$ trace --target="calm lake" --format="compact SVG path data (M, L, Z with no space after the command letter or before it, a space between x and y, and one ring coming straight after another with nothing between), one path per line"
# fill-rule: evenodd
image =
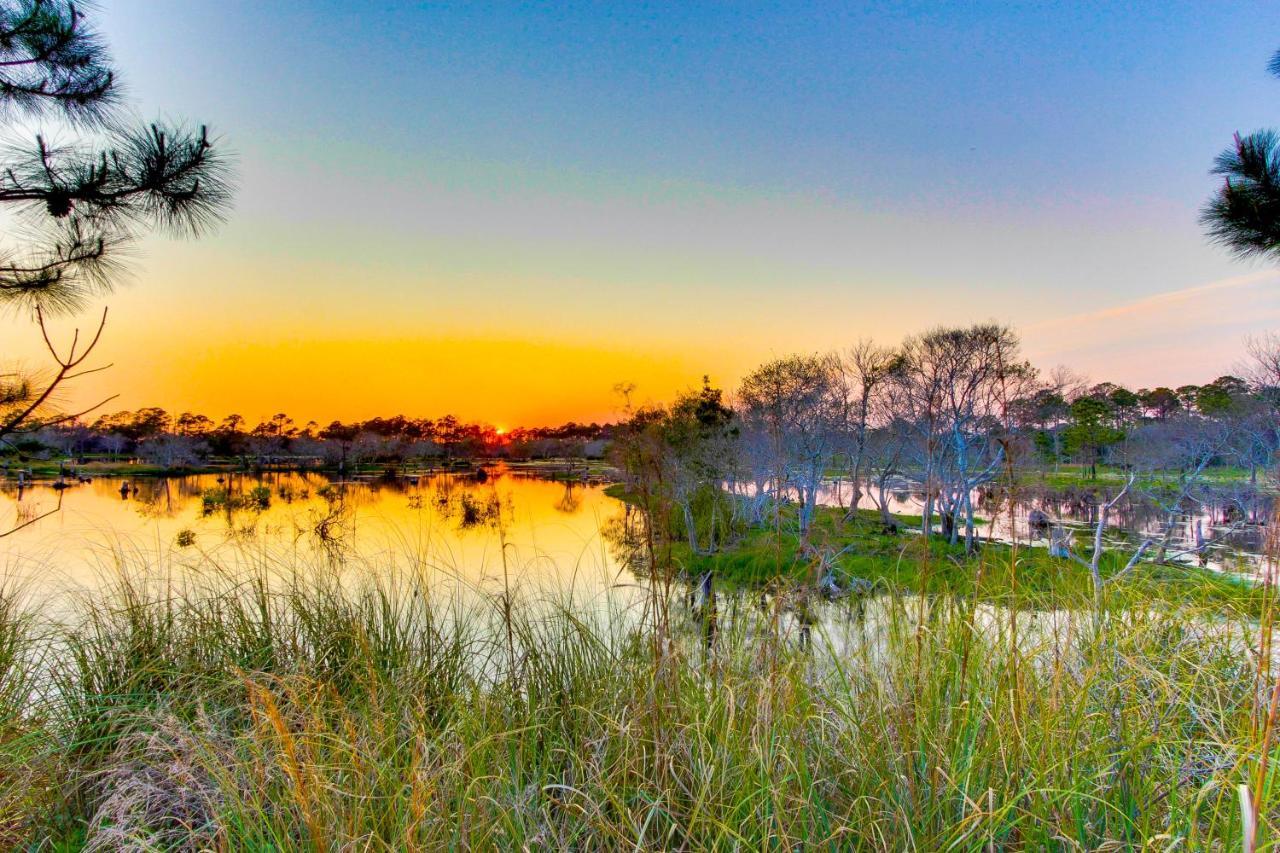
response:
M555 482L498 467L481 479L469 474L438 474L390 480L338 481L319 473L209 474L162 478L99 478L58 491L47 481L19 490L13 480L0 480L0 531L21 528L0 539L0 574L7 585L18 584L37 598L93 588L121 570L162 567L177 574L208 569L333 567L363 570L410 569L479 593L496 593L509 586L525 592L592 594L637 583L627 558L636 556L625 544L627 508L597 485ZM1000 539L1036 540L1024 522L1028 511L1037 506L1055 517L1087 524L1089 504L1055 492L1027 499L1011 516L1002 502L987 502L979 511L989 520L980 533ZM1249 571L1259 549L1261 526L1247 526L1214 548L1210 567ZM1116 521L1129 531L1158 534L1163 516L1133 503L1116 513ZM1205 512L1179 518L1178 543L1187 543L1196 522L1208 533L1221 522ZM919 499L905 490L892 495L893 511L918 515ZM849 486L833 482L822 503L847 503Z
M277 566L396 567L428 572L480 591L499 592L505 583L548 589L600 590L613 584L623 572L604 535L627 511L622 503L604 494L602 486L560 483L520 475L498 468L481 481L470 475L440 474L391 481L377 480L341 483L315 473L213 474L163 478L99 478L58 491L46 482L20 491L8 480L0 494L0 530L30 523L0 541L0 570L5 580L42 593L94 587L121 567L162 566L179 571L205 565L243 565L246 560Z

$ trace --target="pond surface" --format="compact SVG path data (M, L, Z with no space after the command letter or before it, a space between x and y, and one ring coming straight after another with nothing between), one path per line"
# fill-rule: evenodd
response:
M447 474L342 482L318 473L210 474L163 478L98 478L58 491L47 481L19 490L14 480L0 480L0 533L19 528L0 539L0 582L20 585L39 598L65 590L94 588L124 568L198 571L201 566L350 567L377 572L391 569L425 571L483 593L496 593L510 587L531 591L593 593L636 583L634 541L626 548L626 532L635 533L634 514L597 484L563 483L533 477L498 466L485 475ZM1043 490L1025 495L1010 514L1007 500L979 494L980 535L1045 545L1025 521L1033 506L1066 523L1088 524L1094 498L1062 491ZM1262 525L1245 525L1213 548L1210 567L1244 571L1258 568ZM1119 507L1114 519L1121 529L1146 536L1159 533L1165 517L1135 501ZM1207 535L1222 527L1221 510L1210 508L1179 517L1174 546L1188 546L1198 523ZM892 511L915 516L920 512L920 497L905 486L891 492ZM848 504L848 483L832 482L822 496L823 504Z
M163 478L98 478L60 490L45 482L19 491L11 480L0 486L0 532L27 525L0 539L0 573L6 583L20 583L30 591L93 587L121 567L175 567L233 563L250 558L279 565L389 567L431 572L480 590L497 592L505 582L547 588L601 589L617 581L621 570L602 534L624 514L626 508L597 485L567 484L518 475L497 467L486 476L440 474L393 480L342 482L315 473L210 474Z

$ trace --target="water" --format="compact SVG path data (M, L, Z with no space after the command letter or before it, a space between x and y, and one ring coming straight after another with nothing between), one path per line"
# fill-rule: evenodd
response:
M1215 570L1260 574L1266 571L1267 523L1274 514L1274 496L1268 492L1241 484L1234 486L1214 486L1198 490L1199 500L1183 507L1172 519L1169 554L1183 554L1178 561ZM1033 509L1043 512L1052 522L1090 536L1097 519L1097 504L1122 489L1120 481L1067 487L1023 486L1012 502L996 488L977 489L971 497L978 517L977 534L982 538L1048 547L1048 528L1035 528L1028 522ZM1131 549L1143 540L1161 541L1171 523L1168 513L1150 498L1134 490L1110 511L1107 542L1116 547ZM887 493L890 513L920 516L924 502L921 490L904 480ZM819 503L828 506L847 506L852 494L848 480L830 480L819 494ZM874 487L863 485L862 509L875 508L868 495ZM1200 540L1211 543L1200 552L1192 554ZM1117 541L1122 535L1128 542Z
M100 478L59 491L47 482L19 491L11 480L0 491L0 532L27 525L0 539L0 569L6 582L46 591L93 588L122 566L187 569L255 560L275 565L383 567L424 571L476 590L491 592L513 585L529 588L599 590L628 578L601 532L617 524L626 508L596 485L568 484L524 476L499 468L481 480L472 475L440 474L408 479L341 482L313 473L209 474L152 479Z
M637 583L634 560L642 551L626 547L627 532L635 533L634 514L595 484L553 482L496 467L483 479L457 473L343 483L316 473L210 474L163 478L99 478L59 491L46 481L19 491L13 481L0 481L0 532L19 528L0 539L0 579L46 596L65 590L91 590L124 567L188 571L254 562L276 566L346 566L374 572L401 569L429 572L439 581L490 594L508 589L572 591L589 595ZM1056 519L1089 524L1091 500L1073 500L1069 493L1044 491L1026 496L1010 514L1006 500L978 498L982 535L1043 544L1025 522L1031 507L1039 507ZM1213 549L1211 568L1239 568L1260 551L1261 526L1248 526ZM1147 535L1159 532L1163 518L1137 501L1119 506L1114 519L1122 530ZM1175 546L1187 545L1197 521L1209 535L1218 526L1212 510L1182 516ZM918 515L920 498L905 487L891 493L891 511ZM821 498L827 505L848 503L848 483L832 482Z

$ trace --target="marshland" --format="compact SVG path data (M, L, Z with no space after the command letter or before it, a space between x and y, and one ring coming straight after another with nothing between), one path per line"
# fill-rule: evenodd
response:
M1272 850L1280 846L1280 665L1274 645L1280 594L1280 135L1270 129L1280 63L1266 6L937 4L383 4L0 0L0 849L35 851L764 850Z
M1271 785L1276 685L1273 488L1254 439L1265 382L1239 383L1223 408L1195 405L1217 390L1197 391L1177 412L1107 409L1110 443L1081 447L1072 413L1117 396L1113 386L1052 390L1028 364L1006 372L1018 340L1009 330L977 327L928 333L891 349L862 345L843 357L786 358L763 365L729 399L708 383L665 406L640 407L604 431L599 458L573 457L498 439L444 464L435 442L404 443L356 428L340 465L278 470L313 438L273 436L274 458L228 460L211 472L123 477L85 471L96 430L82 428L71 456L59 426L29 434L28 444L58 475L6 480L3 502L14 523L4 539L4 827L11 845L38 838L85 849L503 848L1042 847L1173 842L1198 848L1243 835L1250 820L1267 839L1276 811ZM901 401L931 399L925 358L962 365L971 395L961 407L914 418ZM122 457L180 438L164 431L126 444Z

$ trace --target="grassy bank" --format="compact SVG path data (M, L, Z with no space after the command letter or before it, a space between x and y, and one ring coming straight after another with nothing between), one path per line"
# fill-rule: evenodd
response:
M1124 484L1131 473L1123 467L1107 465L1098 465L1095 477L1089 466L1077 464L1062 464L1052 468L1025 471L1018 476L1021 484L1039 484L1050 488L1097 487L1111 487ZM1251 482L1251 473L1248 469L1236 466L1222 465L1208 467L1199 476L1204 483L1215 485L1244 484ZM1258 472L1258 485L1263 488L1271 487L1264 472ZM1157 475L1144 476L1143 484L1159 483L1161 478ZM1175 474L1170 474L1166 478L1172 480Z
M54 479L63 473L75 472L84 476L99 477L103 476L120 477L154 477L178 475L225 473L237 470L236 466L229 463L177 468L125 460L110 460L96 459L79 464L69 461L36 460L14 463L9 471L25 470L38 479Z
M867 604L829 607L806 651L780 596L761 609L754 596L724 600L712 649L681 606L656 623L633 606L449 596L416 577L381 573L337 582L316 566L284 577L229 576L209 565L187 586L142 571L80 600L58 625L25 612L10 595L0 608L0 845L49 849L398 850L407 849L891 849L1239 847L1238 784L1248 783L1257 798L1262 841L1274 843L1278 809L1269 723L1269 606L1262 622L1211 600L1192 597L1154 607L1138 588L1118 587L1109 595L1110 618L1100 632L1081 611L1019 617L960 596L921 597L893 587ZM1060 606L1087 607L1072 585L1054 588Z
M718 580L736 585L761 586L778 579L816 583L820 570L817 552L838 555L828 562L838 583L847 586L861 579L880 589L897 588L929 595L962 595L993 603L1053 609L1062 605L1063 597L1086 599L1093 587L1088 569L1066 558L1051 557L1044 546L1012 546L996 542L984 544L980 555L966 555L962 545L950 545L938 536L926 542L918 533L920 516L894 516L904 533L885 533L878 512L865 510L849 520L842 509L818 507L806 552L788 519L776 528L750 528L716 554L695 554L683 541L670 545L672 563L692 576L711 571ZM1116 584L1153 603L1176 604L1190 599L1258 615L1269 594L1264 589L1238 578L1196 568L1143 562L1115 580ZM1104 554L1100 567L1104 577L1109 579L1122 572L1131 552L1118 550ZM1086 543L1080 542L1080 552L1088 554Z
M775 524L734 527L711 554L695 552L686 541L682 517L672 512L670 541L660 544L658 557L687 578L711 572L718 583L751 588L767 587L779 581L814 584L829 570L839 585L849 587L865 582L878 592L894 588L924 595L959 595L990 603L1035 609L1054 609L1088 599L1094 585L1089 570L1070 559L1050 556L1047 547L985 542L979 554L966 554L963 545L950 545L938 535L927 540L918 535L922 517L899 514L892 515L901 533L887 532L878 511L865 509L850 517L842 507L817 507L806 544L795 531L794 507L784 506ZM1191 600L1258 616L1268 600L1268 591L1241 577L1185 566L1142 562L1124 572L1132 547L1105 552L1099 567L1108 584L1153 604L1177 604ZM604 489L613 498L635 504L639 501L620 483ZM1076 550L1087 557L1091 547L1081 537Z

